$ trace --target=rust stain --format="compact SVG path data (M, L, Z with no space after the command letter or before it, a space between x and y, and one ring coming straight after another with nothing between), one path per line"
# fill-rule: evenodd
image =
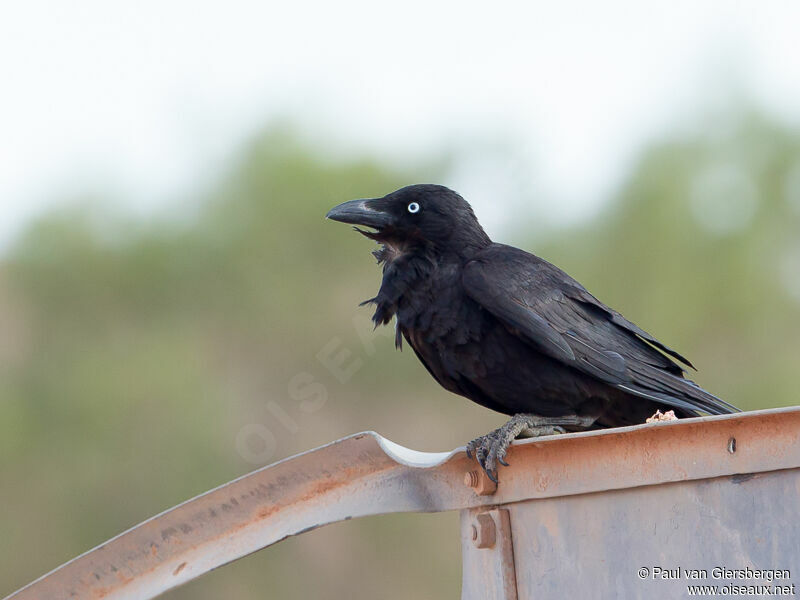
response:
M187 563L186 562L182 562L173 572L173 576L177 576L187 565Z
M550 482L550 478L542 473L538 473L536 477L535 486L537 490L542 491L546 491L548 487Z
M282 507L281 505L273 505L260 508L257 513L257 519L261 520L272 516L275 512L279 511Z
M120 571L119 570L116 574L116 578L123 584L127 584L133 581L133 577L128 576L124 574Z
M359 479L363 474L363 466L342 469L335 478L332 476L322 481L315 482L305 493L299 494L295 497L286 498L282 502L261 508L257 511L256 516L259 521L268 518L288 506L303 504L307 503L336 489L351 484ZM387 469L391 466L387 464Z
M315 483L308 492L302 496L302 500L310 499L352 482L351 476L347 471L351 470L350 468L343 473L340 479L329 479Z

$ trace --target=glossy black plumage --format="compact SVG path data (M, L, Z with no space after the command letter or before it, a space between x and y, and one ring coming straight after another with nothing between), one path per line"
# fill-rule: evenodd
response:
M587 417L582 427L606 427L640 423L657 410L674 410L679 417L736 412L735 408L688 381L679 362L691 366L687 360L595 298L575 280L550 263L520 249L492 242L482 229L467 202L447 187L415 184L378 199L352 201L336 207L327 215L334 220L372 227L375 231L358 230L383 245L375 254L383 265L383 281L374 300L376 326L397 318L397 345L405 339L431 374L443 387L489 408L510 415L521 413L550 417L577 415Z

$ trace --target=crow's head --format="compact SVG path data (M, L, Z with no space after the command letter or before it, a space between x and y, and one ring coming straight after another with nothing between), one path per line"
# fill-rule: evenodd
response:
M375 231L365 231L356 227L359 232L383 244L387 250L386 259L392 255L424 250L440 253L468 254L491 243L474 214L469 204L457 193L443 186L430 184L419 184L402 188L381 198L349 201L334 207L326 217L338 221L371 228Z

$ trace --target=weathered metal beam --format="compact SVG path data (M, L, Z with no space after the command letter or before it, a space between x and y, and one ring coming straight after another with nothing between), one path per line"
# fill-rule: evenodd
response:
M8 597L17 600L76 598L141 599L153 597L218 567L288 537L329 523L372 514L456 510L667 483L800 467L800 409L793 408L693 419L553 437L514 443L507 457L512 466L500 470L500 484L495 492L460 448L450 453L420 453L401 447L372 432L358 434L261 469L160 514L75 559Z
M486 509L481 508L462 511L461 519L462 545L462 600L518 600L516 564L509 510L505 508Z

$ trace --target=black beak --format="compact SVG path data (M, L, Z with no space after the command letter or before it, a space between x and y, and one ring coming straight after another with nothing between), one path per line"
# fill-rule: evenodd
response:
M327 213L326 218L345 223L370 227L380 230L393 224L393 218L391 214L383 211L377 206L377 200L371 199L362 199L345 202L335 207Z

